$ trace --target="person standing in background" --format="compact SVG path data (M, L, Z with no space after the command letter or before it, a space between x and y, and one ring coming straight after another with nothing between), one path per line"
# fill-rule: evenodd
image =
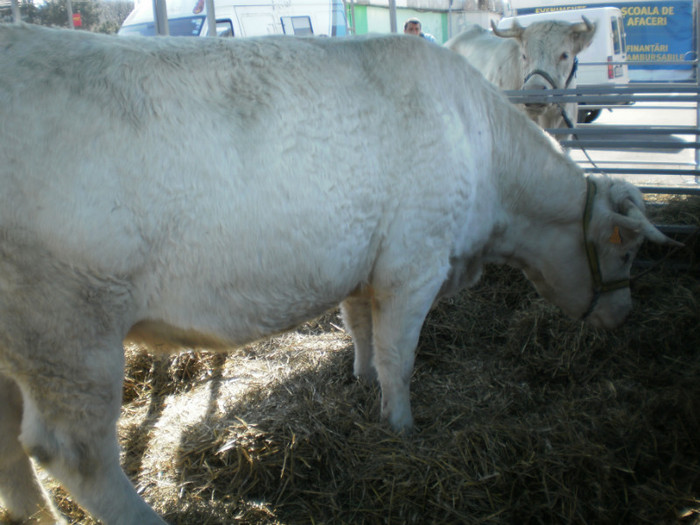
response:
M404 33L413 35L420 36L430 42L437 43L435 37L428 33L424 33L422 30L422 26L421 21L417 18L409 18L404 25Z

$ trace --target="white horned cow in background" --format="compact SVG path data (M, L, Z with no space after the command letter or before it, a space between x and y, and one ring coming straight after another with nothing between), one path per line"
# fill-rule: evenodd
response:
M523 29L514 18L512 28L499 30L492 21L492 33L476 24L446 42L445 46L462 55L490 81L502 90L537 90L575 88L576 55L589 45L597 27L583 16L582 22L573 24L561 21L544 21L532 23ZM530 103L525 104L526 113L542 128L574 127L577 116L577 104L573 102L562 105L558 104Z
M120 467L116 423L120 412L125 340L146 341L156 350L202 347L223 350L287 329L341 304L344 321L355 342L355 374L378 378L382 394L381 415L397 430L412 427L409 386L420 328L435 299L476 282L486 262L506 263L522 269L541 294L571 315L608 328L620 324L632 307L628 280L632 259L644 239L672 243L644 217L641 193L629 183L604 177L588 180L549 138L457 54L415 38L392 36L341 40L274 37L241 40L124 38L20 25L0 26L0 355L0 493L9 519L48 523L61 519L36 478L30 456L59 481L83 507L107 524L151 524L163 522L138 495ZM597 263L589 268L587 251Z

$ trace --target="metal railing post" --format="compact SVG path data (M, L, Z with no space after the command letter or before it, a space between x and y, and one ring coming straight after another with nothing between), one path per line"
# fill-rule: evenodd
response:
M217 35L216 18L214 0L206 0L205 4L206 4L207 15L206 16L208 27L208 31L207 36L212 37L216 37Z
M155 26L156 31L156 35L161 35L165 36L169 35L169 26L167 16L167 9L166 0L152 0Z
M66 7L68 22L68 27L71 29L75 29L75 27L73 17L72 3L71 0L66 0Z
M21 21L21 14L19 5L18 0L11 0L12 17L15 24L19 24Z
M700 93L700 8L697 1L693 3L695 26L695 59L694 63L697 93ZM696 101L696 128L700 131L700 101ZM700 151L696 150L695 153L695 169L698 170L700 166ZM695 180L696 183L700 183L700 176L696 175Z

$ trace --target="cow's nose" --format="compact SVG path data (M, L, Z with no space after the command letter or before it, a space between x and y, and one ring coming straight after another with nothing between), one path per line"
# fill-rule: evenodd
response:
M544 90L549 88L546 82L538 80L533 79L524 84L522 88L524 90L534 90L532 91L540 90Z
M538 77L529 79L523 86L522 90L530 90L534 91L541 90L545 90L550 87L543 81L542 81ZM547 105L543 100L537 100L539 101L525 102L526 109L529 113L535 116L543 112Z
M525 106L529 114L537 115L543 112L547 105L544 101L537 101L535 102L525 102ZM544 87L540 89L545 89Z

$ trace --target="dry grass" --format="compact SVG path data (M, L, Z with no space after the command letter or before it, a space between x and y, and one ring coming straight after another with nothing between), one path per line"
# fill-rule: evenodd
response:
M412 388L417 430L408 437L397 436L378 422L379 394L377 387L358 383L352 376L352 346L335 311L284 336L224 355L188 353L167 359L153 357L136 348L128 348L128 366L120 431L125 469L146 500L170 522L177 524L340 523L628 524L700 523L700 285L697 258L700 251L696 237L681 254L695 266L683 271L661 264L634 284L635 310L626 325L612 332L599 331L570 320L540 299L519 273L505 268L490 268L479 286L439 305L429 316L422 334ZM698 225L700 214L698 200L684 199L659 211ZM62 510L78 523L92 523L57 489Z

